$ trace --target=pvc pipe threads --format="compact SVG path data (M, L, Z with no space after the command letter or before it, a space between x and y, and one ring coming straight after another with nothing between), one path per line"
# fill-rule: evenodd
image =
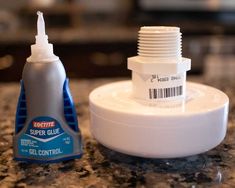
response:
M224 93L214 88L200 84L190 83L186 83L186 73L191 67L191 60L181 56L181 36L180 29L176 27L141 27L139 32L138 51L138 56L128 58L128 69L132 70L132 81L128 81L113 83L99 87L92 91L89 97L91 118L91 131L97 141L109 148L126 154L144 157L159 158L167 158L182 157L196 154L208 151L219 144L225 137L227 127L228 109L229 99Z
M176 58L180 59L181 57L181 36L180 29L176 27L141 27L141 30L139 31L138 46L138 55L142 57L157 58Z
M128 69L132 70L133 93L133 97L138 99L147 101L151 102L171 100L184 99L185 97L186 71L190 70L191 66L191 59L182 58L181 53L181 35L179 27L141 27L139 32L138 47L138 56L128 58Z

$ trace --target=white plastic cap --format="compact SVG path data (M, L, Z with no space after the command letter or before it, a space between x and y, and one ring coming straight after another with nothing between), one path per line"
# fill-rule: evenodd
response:
M45 32L45 23L43 17L43 13L39 11L37 13L38 17L37 24L37 28L36 43L33 45L31 45L31 56L28 58L27 59L28 62L48 62L55 61L59 59L53 52L53 45L49 43L48 42L48 37Z

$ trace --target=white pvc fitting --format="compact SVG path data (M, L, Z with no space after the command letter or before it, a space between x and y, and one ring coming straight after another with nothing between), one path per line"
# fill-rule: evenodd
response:
M186 71L190 70L191 63L189 59L181 57L181 34L179 28L175 27L142 27L139 33L139 45L138 56L128 58L128 69L132 70L132 81L125 81L108 84L97 88L92 91L89 97L91 123L90 125L91 133L98 142L109 148L122 153L137 156L155 158L168 158L183 157L197 154L208 151L218 145L224 138L226 134L229 102L228 97L222 92L209 86L194 83L186 82Z
M135 98L151 102L181 99L185 99L186 72L191 69L191 63L190 59L182 58L181 53L181 35L179 27L164 27L141 27L139 32L138 45L138 56L134 57L128 58L128 69L132 70L133 96Z

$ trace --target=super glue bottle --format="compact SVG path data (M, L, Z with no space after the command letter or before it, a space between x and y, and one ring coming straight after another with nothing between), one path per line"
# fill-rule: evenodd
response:
M36 44L31 45L31 56L27 58L27 62L24 67L21 84L21 90L16 113L16 117L14 141L14 157L16 160L42 163L47 162L56 162L81 157L82 153L81 135L78 126L77 116L72 98L69 89L64 68L58 57L53 54L53 45L48 42L48 38L45 32L45 25L42 12L37 12L38 16L37 25L37 29Z

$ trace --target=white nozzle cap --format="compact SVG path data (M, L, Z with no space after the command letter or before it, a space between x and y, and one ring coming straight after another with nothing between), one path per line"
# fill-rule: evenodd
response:
M48 62L55 61L59 59L58 57L54 55L53 50L53 45L49 43L48 42L48 37L45 32L45 23L43 17L43 13L39 11L37 13L38 17L37 24L37 28L36 43L33 45L31 45L31 56L28 58L27 59L28 62Z
M48 44L48 37L45 33L45 24L43 16L43 13L39 11L37 13L38 17L37 24L37 29L36 44L44 45L42 44Z

